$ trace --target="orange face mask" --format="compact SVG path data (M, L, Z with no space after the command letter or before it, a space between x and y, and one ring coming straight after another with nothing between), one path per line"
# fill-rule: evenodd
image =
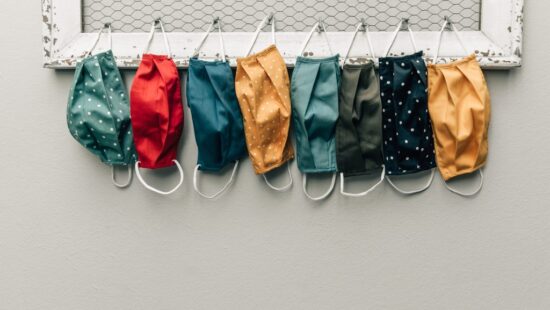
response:
M284 187L278 188L271 185L265 176L266 173L279 167L294 157L294 151L289 136L291 113L290 93L288 72L284 60L275 46L275 28L272 16L268 16L260 24L250 45L247 55L249 55L261 30L267 23L271 21L272 29L273 45L255 54L237 60L237 70L235 80L235 89L244 121L244 128L249 155L256 173L264 175L265 182L273 189L281 191L289 189L292 184L292 179L289 168L290 183Z
M488 130L490 118L490 97L487 85L482 71L474 55L469 56L461 60L446 64L435 64L437 60L437 54L433 63L428 66L429 95L428 106L434 134L437 165L443 178L447 181L457 176L471 173L479 170L481 178L480 186L474 193L465 194L446 186L452 191L460 195L469 196L475 194L480 191L483 183L483 176L481 169L486 163L488 151ZM446 21L441 32L439 42L445 28L450 22ZM452 27L462 45L462 41L456 29Z

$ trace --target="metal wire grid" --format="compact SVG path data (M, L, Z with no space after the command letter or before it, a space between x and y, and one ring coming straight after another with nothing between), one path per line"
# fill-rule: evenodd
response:
M243 31L254 31L260 19L270 12L276 13L278 31L307 31L321 17L327 25L327 31L352 31L361 17L366 17L371 29L377 31L392 30L402 17L409 17L413 30L435 31L439 29L444 15L450 16L460 30L480 30L480 18L481 0L387 0L383 1L373 0L347 0L343 1L329 0L320 1L270 0L263 1L243 0L223 0L219 1L207 0L196 1L192 0L82 0L84 32L94 32L107 22L111 23L114 30L121 32L146 32L155 18L162 18L168 32L203 32L215 15L220 16L224 23L224 31L230 32Z

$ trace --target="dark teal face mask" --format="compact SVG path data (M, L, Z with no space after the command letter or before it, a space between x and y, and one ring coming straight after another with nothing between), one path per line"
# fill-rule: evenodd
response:
M339 60L339 54L330 57L313 59L300 56L297 58L291 81L292 115L295 136L298 168L303 173L303 189L307 197L313 200L320 200L328 197L334 187L336 175L335 129L338 118L338 92L340 79ZM323 173L332 172L333 174L331 187L323 196L315 198L310 196L307 191L307 174ZM306 40L302 49L302 54L312 34L320 25L316 24Z
M214 198L225 192L232 182L238 166L239 160L247 155L242 118L235 92L233 75L230 66L225 57L219 21L215 20L206 33L194 56L190 60L187 78L187 102L191 111L196 143L198 148L198 158L194 176L194 189L205 198ZM231 163L235 163L230 180L221 190L212 195L206 195L199 191L197 184L197 176L198 170L209 171L219 171ZM222 48L222 61L204 61L198 59L198 54L214 25L220 29L220 41Z

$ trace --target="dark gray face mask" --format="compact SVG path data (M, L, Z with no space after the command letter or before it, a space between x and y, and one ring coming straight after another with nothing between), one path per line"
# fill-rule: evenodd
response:
M343 63L339 96L339 117L336 128L336 155L338 170L340 174L340 191L342 195L353 197L360 197L365 196L383 182L385 172L382 154L382 111L378 78L375 71L374 63L370 61L365 64L345 64L359 30L363 29L369 43L371 57L374 57L365 23L360 23L353 36ZM369 189L361 193L349 193L344 191L344 177L349 176L367 175L373 173L381 173L380 181Z

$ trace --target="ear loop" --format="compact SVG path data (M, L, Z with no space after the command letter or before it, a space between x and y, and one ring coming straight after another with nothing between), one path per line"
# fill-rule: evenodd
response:
M418 49L417 48L416 42L414 38L414 35L409 25L408 20L404 19L402 19L394 32L392 36L392 39L387 48L384 54L386 58L387 57L388 57L392 47L396 40L399 33L402 29L404 24L406 24L407 30L409 34L411 42L413 46L415 53Z
M337 173L335 171L332 176L331 183L329 189L322 195L318 197L313 197L308 193L307 188L307 174L303 174L302 182L303 186L303 191L306 196L307 197L311 200L314 201L318 201L326 199L331 193L333 190L335 186Z
M455 189L451 188L447 182L446 181L444 182L447 189L452 192L458 195L465 197L471 197L479 193L483 187L484 180L484 176L482 171L483 170L479 169L480 179L480 183L477 189L474 191L470 193L465 193Z
M93 46L91 48L85 55L85 57L87 57L91 56L93 51L94 51L98 44L101 38L101 36L103 33L104 29L108 29L107 30L109 45L109 50L112 50L112 32L111 25L109 24L105 24L104 27L99 30L95 41L94 42Z
M200 50L203 46L211 32L213 28L218 28L219 37L221 49L221 55L223 62L226 62L225 50L223 37L222 32L222 28L221 21L217 16L212 22L206 32L198 46L195 50L193 56L192 54L192 58L198 58Z
M125 188L129 186L132 181L133 172L132 169L132 165L127 165L128 173L127 183L121 184L116 181L115 174L115 167L113 166L111 167L112 177L112 182L116 187L121 188Z
M322 21L318 21L312 28L312 29L308 34L302 46L298 55L301 56L303 55L306 48L308 44L311 39L314 32L316 31L324 35L329 51L331 55L335 55L334 54L331 47L330 42L326 33L326 29L324 24Z
M402 194L406 195L410 195L420 193L428 189L431 185L433 181L435 173L435 169L431 169L431 172L430 177L427 184L423 187L419 189L415 190L407 191L401 189L394 184L391 180L389 176L384 177L392 187L397 191Z
M367 196L370 193L376 189L379 185L383 183L385 176L385 166L382 166L382 170L380 178L380 180L370 188L367 190L363 192L359 193L353 193L345 192L344 187L344 180L345 178L344 173L340 173L340 192L343 196L354 197L354 198Z
M266 174L262 174L263 177L266 184L272 189L279 192L284 192L290 189L293 184L293 180L290 168L290 164L287 162L286 164L289 177L290 180L289 183L281 187L276 187L269 182L266 176Z
M184 174L183 170L181 166L177 160L171 160L174 162L178 169L180 175L180 179L178 183L172 190L168 191L161 191L147 184L140 174L139 167L140 161L135 162L135 172L139 180L143 185L146 188L156 193L163 195L169 195L173 193L182 185L184 178Z
M257 28L251 41L249 45L249 47L246 54L245 53L245 57L250 55L255 44L262 29L267 25L271 24L272 40L272 44L276 46L275 25L275 18L273 14L269 14L263 19Z
M196 165L195 170L194 168L193 183L194 189L198 194L207 199L212 199L216 198L226 191L229 187L233 184L235 175L239 165L239 161L236 161L233 168L229 181L217 192L211 195L208 195L201 192L198 187L197 175L198 175L200 165Z
M366 35L368 45L370 53L372 58L375 59L375 54L374 54L372 42L370 37L370 33L368 29L368 26L364 20L362 20L357 26L354 33L353 34L348 47L342 63L342 67L344 67L345 63L349 57L352 48L354 43L355 43L356 37L359 31L364 31Z
M147 44L143 52L143 54L147 54L149 51L150 46L152 43L156 28L157 24L159 25L163 36L165 46L167 53L168 58L172 58L172 55L170 46L162 21L158 19L153 22L153 23L148 39Z
M439 33L437 44L437 48L435 50L436 52L433 61L434 64L437 64L438 59L442 40L443 34L445 31L447 26L451 26L450 27L455 34L462 48L466 54L468 54L468 50L465 46L464 42L461 37L461 36L456 28L456 26L452 23L448 17L445 17L445 21Z

